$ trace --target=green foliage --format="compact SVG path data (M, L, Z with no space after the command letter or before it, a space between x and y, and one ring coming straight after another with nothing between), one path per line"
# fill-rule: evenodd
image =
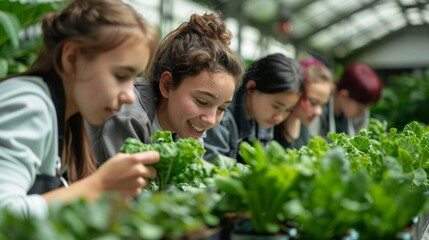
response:
M35 58L37 49L40 47L41 40L40 29L40 25L36 24L40 22L42 16L49 11L55 11L59 9L60 5L58 1L45 1L41 2L33 1L30 3L25 3L18 1L0 1L0 78L16 73L24 71L32 64Z
M261 146L259 142L255 141L252 146L245 142L240 145L240 153L249 169L238 176L215 177L216 186L221 192L225 194L220 204L219 208L224 211L249 212L253 230L260 233L275 233L279 231L278 218L283 205L290 197L289 193L294 185L298 175L298 171L286 164L287 158L285 154L285 150L275 141L271 142L266 150Z
M200 158L204 154L204 150L199 142L192 138L180 139L178 141L174 142L170 131L157 131L151 138L153 142L152 144L145 144L137 139L131 138L126 139L123 145L120 149L121 152L128 153L145 152L143 151L155 150L159 152L160 156L160 161L155 165L157 172L157 177L154 182L159 191L165 190L172 185L179 185L185 183L194 183L195 177L202 177L194 174L204 174L204 168Z
M420 75L414 74L410 74L392 77L387 81L390 85L385 86L382 93L382 96L378 103L371 108L371 115L378 119L387 120L391 127L402 129L408 122L415 121L423 123L429 123L429 116L427 113L426 109L429 103L429 71L426 72Z
M218 218L211 214L211 210L219 198L216 194L201 191L195 192L182 192L174 191L170 192L143 192L136 201L127 201L115 195L108 195L96 202L90 202L83 200L79 200L66 204L55 203L50 206L48 219L23 218L4 210L0 210L0 239L62 239L66 240L83 239L103 239L107 240L132 239L183 239L186 235L218 224Z
M371 119L369 130L364 129L354 137L343 134L331 134L332 143L328 143L322 138L313 138L308 145L300 149L286 150L279 148L275 141L263 148L257 141L250 145L244 142L240 147L240 153L250 169L240 176L216 178L217 188L224 194L219 204L224 211L248 212L252 224L253 230L260 233L276 233L285 229L284 223L294 223L298 229L300 239L326 239L339 238L352 229L356 230L363 239L391 239L409 223L412 218L421 214L426 206L427 198L424 193L428 183L426 166L428 150L429 133L417 122L410 123L401 131L394 129L387 130L387 122Z
M371 119L369 128L362 130L354 137L343 134L331 134L332 143L328 143L322 138L314 138L302 149L285 150L275 140L264 146L257 142L240 144L240 152L246 164L239 164L235 159L219 156L215 165L184 165L176 180L189 183L192 178L206 184L189 187L186 193L173 188L162 192L145 191L134 203L114 198L108 198L94 204L82 201L64 205L52 205L49 220L19 219L3 210L0 214L0 226L9 231L0 231L0 239L28 239L31 232L31 239L158 239L163 238L178 239L193 231L218 224L218 217L230 212L241 213L250 218L252 231L261 234L287 233L292 225L298 231L293 239L338 239L351 230L356 231L361 239L393 239L410 223L411 219L427 211L429 207L426 191L428 184L429 130L417 122L408 123L401 131L395 128L387 129L387 122ZM174 172L174 165L183 165L178 157L191 156L200 160L201 146L192 140L178 150L180 143L173 141L169 132L157 132L151 139L155 142L150 146L134 140L124 143L123 152L135 152L154 149L160 152L161 161L166 161L159 173L163 175Z

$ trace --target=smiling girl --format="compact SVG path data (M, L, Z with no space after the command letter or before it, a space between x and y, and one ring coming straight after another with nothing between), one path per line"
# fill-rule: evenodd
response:
M243 73L242 62L229 46L232 36L222 21L214 13L207 13L202 15L192 14L188 22L183 23L179 27L164 38L156 54L152 65L146 79L140 79L135 85L135 92L138 98L135 104L126 106L108 119L101 128L88 127L99 163L102 163L118 152L126 137L134 137L146 143L150 143L150 137L156 130L169 131L173 132L175 138L184 138L191 137L198 140L202 143L205 132L220 122L227 107L231 104L234 91L238 86Z

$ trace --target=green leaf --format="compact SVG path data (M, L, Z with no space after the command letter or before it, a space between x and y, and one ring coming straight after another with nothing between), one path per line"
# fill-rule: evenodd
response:
M164 142L168 143L173 142L173 140L172 133L169 131L156 131L154 135L152 136L151 137L152 142L156 143L160 142Z
M315 154L317 158L321 158L325 156L325 155L328 150L328 144L325 139L319 136L315 136L317 137L312 138L309 143L308 146Z
M152 144L145 144L134 138L127 138L120 149L121 152L130 153L140 152L152 150L158 151L160 155L160 161L155 164L157 172L157 177L155 181L159 191L167 190L168 187L175 185L186 183L191 184L200 176L198 175L205 176L204 169L200 168L201 171L197 173L198 167L193 168L194 164L197 164L204 152L202 145L196 140L192 138L180 139L175 142L173 141L171 132L167 131L156 131L155 133L151 138L154 143ZM190 171L194 174L185 174Z
M409 131L413 133L419 138L421 137L424 131L421 125L415 121L413 121L405 126L403 131Z
M16 16L10 13L0 10L0 25L6 34L6 40L7 38L10 42L13 48L18 48L19 46L19 33L20 25L18 20ZM0 45L5 40L0 38Z
M355 136L351 141L351 142L357 149L361 151L366 152L368 151L371 143L369 139L359 136Z
M404 172L411 172L413 169L413 165L412 167L413 162L413 158L411 156L409 152L401 148L399 148L398 151L399 156L398 157L398 161L401 165Z
M6 77L8 74L8 63L6 59L0 58L0 78Z
M246 196L246 194L245 189L243 184L240 180L228 177L216 177L215 180L216 185L218 189L225 193L233 195L237 195L241 197L242 198Z
M424 169L420 168L416 169L415 169L413 173L413 178L412 182L417 186L426 186L428 182L427 175Z

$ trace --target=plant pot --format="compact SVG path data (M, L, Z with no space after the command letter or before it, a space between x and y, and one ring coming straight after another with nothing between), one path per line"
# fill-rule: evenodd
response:
M221 227L217 227L213 228L209 228L198 231L192 232L185 235L184 239L189 240L223 240L221 237Z
M241 219L235 223L234 229L232 232L230 236L230 240L290 240L289 236L285 233L266 234L262 233L254 232L253 229L250 219Z
M243 233L232 233L230 239L233 240L287 240L290 238L286 235L281 235L283 234L275 235L265 235L261 234Z

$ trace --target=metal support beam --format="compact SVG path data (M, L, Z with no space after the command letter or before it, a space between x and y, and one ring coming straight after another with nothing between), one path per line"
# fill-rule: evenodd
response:
M412 25L411 24L410 19L409 19L407 14L406 11L407 7L404 6L400 0L395 0L397 4L401 9L402 14L407 23L408 26Z
M161 40L165 36L172 30L173 14L173 1L171 0L161 0L160 5L160 10L159 8L160 14L160 21Z

